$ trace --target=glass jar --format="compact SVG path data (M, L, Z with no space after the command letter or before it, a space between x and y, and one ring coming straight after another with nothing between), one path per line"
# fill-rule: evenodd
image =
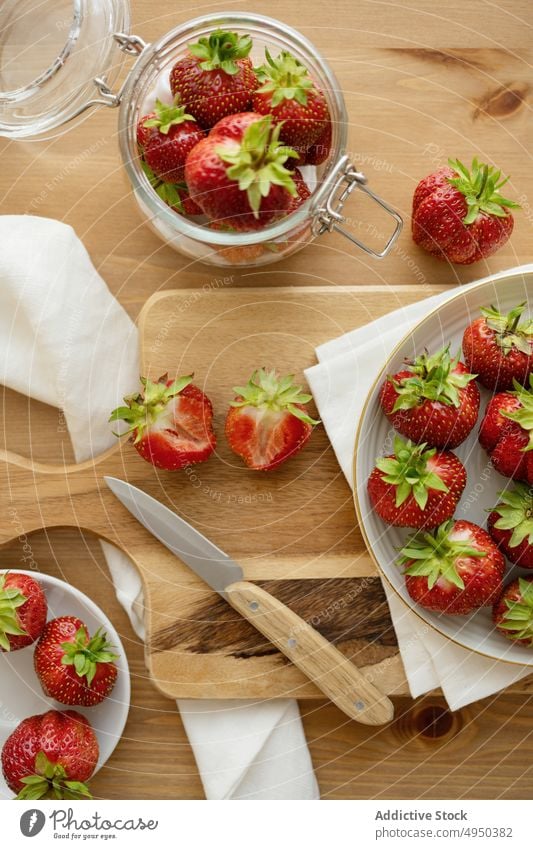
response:
M14 139L38 136L81 115L89 107L100 105L119 107L119 140L122 157L140 210L153 230L172 247L188 257L219 266L269 264L304 247L311 240L333 230L340 231L357 246L378 259L388 255L402 228L401 216L366 186L366 177L353 166L345 152L348 121L344 99L338 83L329 65L306 38L282 22L251 13L230 13L206 15L179 26L151 44L129 33L128 3L113 0L5 0L0 7L0 49L3 60L8 50L11 59L0 73L0 134ZM170 209L154 190L142 168L136 142L137 120L152 110L156 96L171 98L168 80L173 64L186 53L187 45L221 27L253 37L253 64L263 64L265 47L275 54L287 49L305 65L327 99L333 130L331 150L327 162L315 168L304 167L304 177L312 194L295 212L258 232L236 233L210 230L199 218L187 217ZM392 217L395 226L382 250L375 250L344 228L343 206L353 191L364 192ZM38 13L39 47L33 74L22 58L33 43L31 29L20 22L35 20ZM135 60L123 84L116 92L112 87L119 71L117 48Z

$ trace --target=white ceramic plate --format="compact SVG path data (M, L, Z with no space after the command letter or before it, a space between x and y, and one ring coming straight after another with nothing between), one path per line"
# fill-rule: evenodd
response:
M15 727L26 717L46 712L51 707L59 710L74 709L89 719L98 739L100 752L96 771L102 767L112 754L122 735L128 714L130 702L130 679L127 658L118 634L109 620L94 602L74 587L56 578L39 573L16 569L11 571L29 574L41 583L47 598L49 620L64 615L73 615L85 622L91 635L102 625L107 634L110 642L116 648L118 672L116 684L110 696L99 705L91 708L75 706L68 708L45 696L33 667L33 651L35 644L14 652L0 653L0 749ZM0 798L12 798L13 794L6 785L0 769Z
M367 480L378 456L391 453L394 430L380 408L379 393L385 376L399 371L405 358L412 358L426 348L432 353L450 342L453 355L460 350L464 329L479 313L480 307L495 304L503 313L522 301L528 301L529 315L533 314L533 273L513 275L479 284L452 297L425 318L406 336L389 357L367 398L357 433L355 447L355 504L360 526L368 548L381 572L405 603L423 620L443 635L462 646L491 658L533 667L533 650L508 641L493 628L490 608L484 608L468 616L452 616L434 613L414 603L406 590L402 571L396 564L399 549L411 531L386 525L371 508L366 487ZM498 502L498 494L511 482L494 470L487 455L477 441L478 428L491 393L480 386L482 398L478 423L466 441L455 450L467 469L468 480L455 516L486 527L487 511ZM508 564L506 580L523 570L512 569Z

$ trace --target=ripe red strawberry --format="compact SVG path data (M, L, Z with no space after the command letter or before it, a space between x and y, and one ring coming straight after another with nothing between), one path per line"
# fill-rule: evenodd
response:
M494 466L501 474L533 485L533 375L529 377L531 389L527 390L515 381L515 390L496 394L488 403L479 433L480 444L488 452Z
M14 572L0 573L0 652L7 652L21 649L33 643L41 634L46 622L47 610L46 597L40 584L30 576Z
M475 375L470 374L458 357L450 359L449 346L430 356L426 353L419 356L398 373L386 379L381 390L380 401L383 411L395 429L415 442L424 442L431 446L453 448L458 446L469 434L477 420L480 401L479 390L474 380Z
M272 470L300 451L310 437L314 425L319 423L308 415L305 405L310 401L312 396L301 391L301 387L294 384L292 375L281 377L274 371L259 369L252 376L246 386L233 388L238 397L231 403L226 420L225 431L230 447L251 469L266 471Z
M416 447L411 441L405 442L398 437L394 438L394 455L379 458L367 484L370 500L374 509L385 522L395 526L417 528L432 528L452 517L466 484L466 471L460 460L451 452L426 449L425 443Z
M501 592L505 563L505 559L487 532L477 525L464 520L449 520L432 532L420 531L410 537L401 550L400 564L406 567L404 571L407 591L413 600L428 609L455 615L468 613L480 607L492 604L496 596Z
M201 208L190 198L187 187L185 182L173 184L159 179L143 159L140 164L152 187L163 201L176 212L183 215L203 215Z
M493 607L493 620L498 631L508 639L525 646L533 647L533 576L524 578L520 577L507 584Z
M78 705L89 707L100 703L110 694L115 684L118 672L115 662L118 656L112 652L107 640L107 634L100 629L90 639L87 627L80 619L72 616L62 616L48 622L35 649L34 658L35 671L46 695L65 705Z
M1 754L3 773L7 784L19 799L31 800L44 799L68 799L93 798L85 783L92 775L97 765L99 750L97 739L89 722L85 717L73 710L62 711L50 710L44 714L32 716L23 720L6 740Z
M500 501L488 516L488 527L490 535L510 561L523 568L533 569L533 489L520 482L513 488L499 493Z
M413 199L412 218L412 233L414 242L438 258L459 264L469 264L490 256L507 242L513 229L514 220L510 210L520 206L516 203L503 197L499 191L509 178L500 180L501 172L488 165L481 164L474 157L470 171L458 160L449 160L450 167L443 167L422 180L416 188Z
M318 137L314 143L310 146L305 155L305 165L318 165L324 163L330 155L332 142L332 128L331 121L328 121L326 127Z
M479 381L489 389L501 391L513 388L513 378L522 384L527 383L529 376L533 371L533 320L519 323L526 302L516 305L507 315L502 314L493 306L481 309L482 316L471 323L464 332L462 347L465 361L469 369L477 374Z
M252 45L252 39L247 35L240 36L236 33L217 30L207 37L203 37L196 43L188 45L189 55L179 61L173 66L170 76L170 85L172 93L180 98L180 102L202 127L211 128L224 116L247 111L251 106L252 94L258 84L249 55Z
M144 159L157 178L167 183L182 183L184 179L184 169L186 157L190 151L205 135L192 115L188 114L183 106L167 105L157 99L155 112L140 119L137 131L137 141L142 150Z
M313 82L307 70L296 57L287 51L282 51L274 60L266 48L266 64L255 70L261 86L253 93L252 104L255 112L265 115L271 114L276 124L282 123L280 138L294 149L304 158L307 150L325 132L329 119L329 111L324 95Z
M286 216L297 210L311 195L311 193L299 169L296 167L292 173L292 177L295 185L297 194L291 198L289 205L286 211Z
M177 470L207 460L216 448L216 438L212 427L213 411L211 401L201 390L192 383L192 375L170 381L165 374L155 383L146 378L141 378L143 393L125 397L125 406L119 407L112 412L109 421L126 421L129 427L126 433L130 434L135 448L143 458L157 467L168 470Z
M191 197L210 218L241 231L258 230L286 214L292 197L296 196L297 192L292 175L283 164L295 153L279 143L279 125L273 129L271 116L262 117L254 113L245 113L225 120L219 135L219 124L215 125L208 137L193 148L186 161L185 176Z

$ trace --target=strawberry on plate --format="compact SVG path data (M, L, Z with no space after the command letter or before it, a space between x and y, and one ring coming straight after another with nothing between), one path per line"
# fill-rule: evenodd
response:
M514 390L496 394L488 403L479 433L479 442L488 453L494 466L501 474L533 485L533 375L530 375L530 390L514 381Z
M415 442L424 442L433 447L453 448L461 444L471 431L478 417L480 394L474 379L475 375L469 373L465 365L456 358L450 358L449 346L432 355L425 353L406 363L405 368L385 380L380 395L380 403L385 414L396 430Z
M288 51L282 51L275 60L266 48L266 63L255 71L261 85L254 93L252 99L252 107L254 111L263 115L272 115L276 124L282 123L280 138L297 151L304 161L307 150L326 131L329 120L329 111L323 92L316 86L304 65Z
M115 684L118 672L115 661L118 657L107 642L107 634L100 629L90 638L87 627L79 618L71 616L62 616L48 622L35 649L34 658L35 671L46 695L65 705L78 705L89 707L100 703L110 694Z
M193 116L187 113L183 106L164 104L157 99L154 112L140 119L137 131L137 141L142 150L144 159L157 178L167 183L182 183L184 179L184 169L186 157L190 151L204 136L204 132L199 126Z
M524 578L520 577L507 584L493 607L493 620L498 631L509 640L528 647L533 646L533 576Z
M216 125L207 137L194 147L187 159L185 169L185 178L191 197L211 219L241 231L259 230L286 214L292 198L298 194L290 171L284 166L288 158L296 156L295 152L280 143L279 138L280 125L273 127L271 115L264 117L252 112L233 116Z
M514 488L507 489L499 493L500 501L489 514L488 521L488 529L492 538L511 562L523 568L533 569L533 488L519 482Z
M215 448L216 439L212 426L213 412L211 401L192 381L192 374L173 381L164 375L156 382L141 377L144 392L124 398L126 406L119 407L112 412L109 421L125 421L129 426L126 433L130 434L135 448L144 459L161 469L178 470L209 459Z
M251 106L252 94L258 84L249 55L252 45L252 40L249 35L241 35L219 29L195 43L188 45L188 55L175 63L170 74L170 87L174 96L179 96L180 102L202 127L211 128L224 116L247 111Z
M439 259L459 264L469 264L490 256L507 242L513 229L514 220L510 211L520 205L502 196L500 190L509 178L501 180L501 171L480 162L474 157L470 171L458 160L449 160L449 167L442 167L422 180L417 186L413 197L412 214L412 234L414 242Z
M478 380L486 387L492 390L500 391L513 388L513 379L522 384L526 384L530 375L533 371L533 319L519 323L525 307L525 302L516 306L506 314L502 314L493 306L481 309L482 315L471 323L465 330L462 345L465 362L469 369L476 373Z
M501 590L506 560L487 532L477 525L464 520L449 520L432 532L419 531L408 539L402 549L399 564L405 567L404 571L407 591L413 600L427 609L454 615L469 613L482 606L491 605Z
M97 739L88 720L76 711L69 710L65 711L50 710L44 714L28 717L19 724L4 743L1 756L3 773L7 784L19 799L29 800L48 799L72 799L93 798L85 783L91 777L97 765L99 750Z
M15 572L0 573L0 652L7 652L21 649L31 644L39 638L46 623L47 609L46 597L40 583L30 576Z
M277 467L300 451L310 437L314 426L319 423L308 415L305 405L310 401L312 396L302 392L302 388L294 384L294 375L280 376L274 371L257 370L245 386L233 388L237 396L230 406L225 423L225 431L228 442L233 452L240 456L249 467L255 470L269 471Z
M427 449L425 444L415 445L410 441L405 442L397 435L394 440L394 455L378 458L368 481L368 492L373 508L384 521L395 526L417 528L432 528L452 517L466 483L466 472L462 463L452 452Z

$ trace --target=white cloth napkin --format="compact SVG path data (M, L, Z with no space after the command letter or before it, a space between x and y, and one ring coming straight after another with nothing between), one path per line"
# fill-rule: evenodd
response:
M356 329L319 347L316 352L319 364L306 370L306 376L322 420L348 484L353 488L352 463L355 435L365 398L389 353L408 331L429 311L452 295L454 289L399 309L361 328ZM455 645L425 625L406 606L388 585L383 583L411 694L415 697L440 686L452 711L494 693L531 673L531 669L484 658ZM533 264L511 269L515 272L532 272ZM496 279L509 273L505 271L485 279ZM354 393L354 374L357 375L357 391Z
M137 328L109 291L71 227L59 222L37 216L0 216L0 379L5 386L62 409L77 461L97 455L115 443L107 422L110 411L121 402L123 396L138 388L139 374ZM179 700L178 706L197 761L207 799L318 799L318 789L296 701L287 699L267 702L199 700ZM119 601L130 617L134 630L143 638L141 582L132 562L113 546L102 543Z

